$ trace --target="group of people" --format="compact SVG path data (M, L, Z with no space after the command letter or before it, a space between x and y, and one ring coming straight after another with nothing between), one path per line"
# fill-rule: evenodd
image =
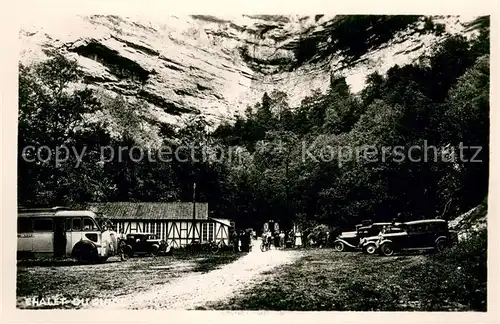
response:
M231 234L231 241L233 248L235 251L246 252L250 252L250 251L252 247L252 239L255 235L254 231L248 230L241 230L237 231L233 231Z
M273 231L267 230L262 233L262 240L264 243L277 249L292 248L299 248L305 246L302 236L305 235L299 231L294 231L293 229L287 232L283 231ZM252 241L257 238L256 233L252 230L249 229L245 230L236 230L231 233L231 244L235 251L246 252L250 252L252 248ZM304 240L308 241L309 237L304 237Z
M293 248L302 246L302 238L300 232L294 232L292 229L288 232L281 231L277 231L273 232L269 230L263 232L262 237L263 243L274 246L277 249L283 249L287 247Z

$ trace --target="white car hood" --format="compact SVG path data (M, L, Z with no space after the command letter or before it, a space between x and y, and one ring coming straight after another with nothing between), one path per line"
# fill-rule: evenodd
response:
M355 237L357 236L357 232L355 231L351 231L353 232L342 232L340 236L342 238L348 238Z

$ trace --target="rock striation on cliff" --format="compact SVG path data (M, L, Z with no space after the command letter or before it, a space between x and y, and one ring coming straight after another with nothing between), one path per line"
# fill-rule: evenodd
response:
M202 114L213 123L230 120L260 99L264 92L285 91L292 107L298 105L302 99L317 89L323 91L328 87L331 73L345 76L353 91L359 91L363 86L365 77L375 71L384 72L393 65L413 62L421 57L436 43L453 34L473 35L475 17L451 16L428 17L418 16L281 16L271 15L226 17L194 16L156 18L105 16L62 17L55 19L35 21L24 25L20 32L21 50L21 62L26 63L44 59L51 49L77 60L84 73L83 82L112 95L119 94L127 100L143 99L148 103L150 112L162 123L176 124L189 114Z

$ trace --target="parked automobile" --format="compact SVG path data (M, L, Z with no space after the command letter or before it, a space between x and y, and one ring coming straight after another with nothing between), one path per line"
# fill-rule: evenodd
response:
M381 233L376 245L377 249L381 255L389 256L399 251L422 250L433 250L440 251L444 249L455 241L454 234L449 230L447 221L440 219L431 219L429 220L422 220L407 222L397 226L402 230L393 232Z
M381 234L397 233L402 231L402 229L396 225L389 225L382 228L382 230L377 234L379 235L373 236L365 237L360 240L360 247L363 253L372 255L376 253L377 249L377 242L379 239Z
M335 250L340 252L344 251L348 249L353 250L358 250L361 246L360 244L362 239L366 237L371 237L379 234L383 227L391 225L393 224L389 222L385 222L373 223L370 221L365 221L364 223L356 225L356 231L344 232L341 233L334 242L334 246Z
M337 238L334 242L334 249L339 252L346 251L344 250L351 249L356 249L358 248L360 239L358 235L357 231L351 231L347 232L342 232Z
M160 240L155 234L149 233L135 233L131 234L126 234L124 239L125 245L124 250L126 255L130 257L137 254L144 255L167 255L171 253L171 248L164 240Z

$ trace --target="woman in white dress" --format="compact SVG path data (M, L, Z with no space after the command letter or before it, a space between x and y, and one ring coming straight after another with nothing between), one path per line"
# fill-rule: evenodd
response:
M302 242L301 235L300 231L297 231L295 234L295 247L300 247L302 246Z

